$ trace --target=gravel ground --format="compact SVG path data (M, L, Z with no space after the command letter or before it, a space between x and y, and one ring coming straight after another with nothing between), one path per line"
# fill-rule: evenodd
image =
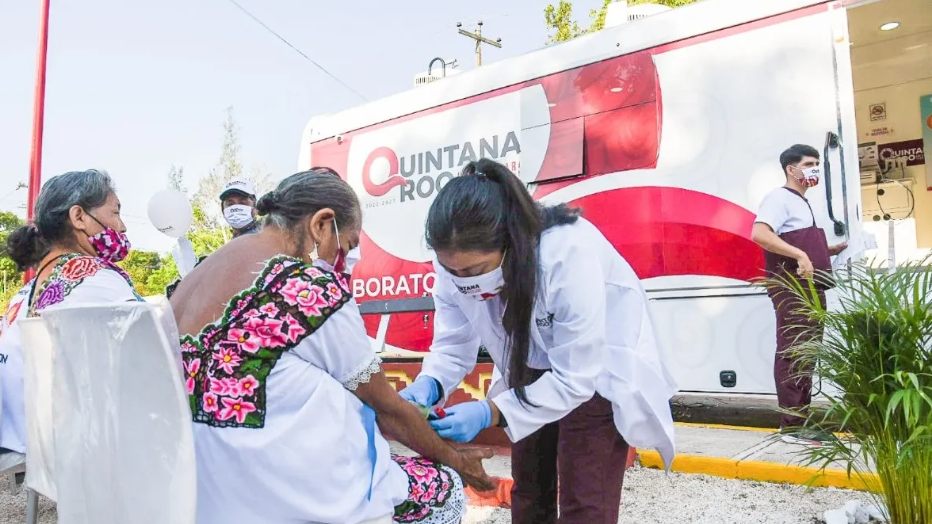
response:
M25 509L26 511L26 495L23 489L17 496L11 493L7 476L0 476L0 523L5 524L21 524L26 522ZM38 524L57 524L57 514L54 503L46 499L40 497Z
M620 524L811 524L819 522L825 510L841 507L849 500L859 500L865 503L871 502L867 494L829 488L808 490L804 487L722 479L714 477L673 473L668 478L659 470L634 467L626 475ZM0 524L25 523L25 494L11 495L6 477L0 480ZM483 507L470 507L463 524L503 524L511 522L509 510ZM54 504L41 498L39 524L57 524L57 518ZM496 457L487 462L487 469L492 475L507 476L508 458Z
M811 524L820 522L824 511L843 506L848 500L859 500L865 503L871 503L868 494L830 488L808 489L802 486L786 485L724 479L711 476L673 473L666 477L662 471L634 466L626 475L619 524ZM470 507L463 524L502 524L511 522L509 510L480 507ZM492 473L492 464L487 468Z

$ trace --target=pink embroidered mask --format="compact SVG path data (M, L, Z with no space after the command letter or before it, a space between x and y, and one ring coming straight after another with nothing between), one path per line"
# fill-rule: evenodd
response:
M90 243L100 258L114 263L124 260L128 255L131 248L131 243L125 233L119 232L101 223L99 220L88 213L104 230L92 236L87 237Z

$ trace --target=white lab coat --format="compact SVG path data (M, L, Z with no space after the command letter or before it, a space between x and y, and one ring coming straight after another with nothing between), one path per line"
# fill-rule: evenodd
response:
M489 394L508 422L506 432L512 441L519 441L549 423L560 420L597 393L612 402L615 425L626 441L635 447L658 449L669 469L675 452L672 417L668 401L678 389L666 366L664 352L656 338L645 291L632 268L593 225L582 218L575 223L546 230L540 240L539 294L534 306L528 364L531 368L551 370L525 389L529 400L540 407L524 407L501 379L493 384ZM502 305L499 298L483 301L459 293L445 270L435 261L436 274L434 340L430 352L424 359L421 374L438 379L447 398L476 364L480 343L487 348L499 374L507 369L506 335L500 323Z

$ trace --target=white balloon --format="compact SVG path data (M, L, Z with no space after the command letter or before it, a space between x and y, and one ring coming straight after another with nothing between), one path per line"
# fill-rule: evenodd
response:
M190 228L193 218L193 211L188 197L182 192L171 189L167 189L154 194L148 203L148 216L154 227L164 234L172 238L179 238L185 235Z

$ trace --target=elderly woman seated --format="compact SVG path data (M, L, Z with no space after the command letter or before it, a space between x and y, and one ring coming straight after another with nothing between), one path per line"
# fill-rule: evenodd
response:
M26 450L26 411L24 397L24 369L19 320L27 316L34 317L51 308L88 304L141 301L128 275L116 263L128 256L130 245L121 216L121 204L108 173L94 169L64 173L45 182L34 209L34 223L15 230L7 238L7 252L21 270L37 269L37 276L13 297L0 324L0 384L2 388L2 420L0 424L0 455L9 460L9 452L23 454Z
M463 481L481 490L492 487L480 461L491 456L488 450L456 450L439 438L416 407L401 399L390 385L373 350L347 280L358 253L361 213L358 199L347 183L326 169L293 174L258 202L257 209L266 217L261 232L238 238L216 251L181 281L170 301L182 336L181 344L194 425L198 481L198 524L237 522L243 524L399 522L458 523L464 511ZM416 459L392 456L382 430L423 456Z

